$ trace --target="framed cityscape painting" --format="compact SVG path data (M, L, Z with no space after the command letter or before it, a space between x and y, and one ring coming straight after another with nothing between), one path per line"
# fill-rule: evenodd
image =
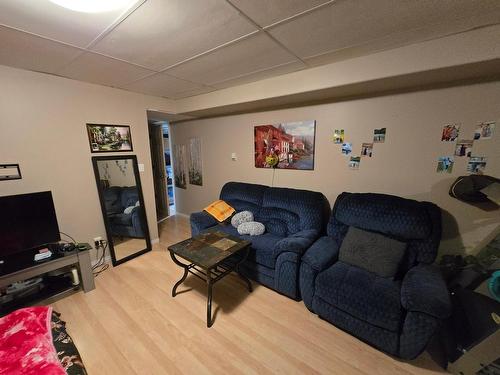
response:
M87 124L87 131L91 153L114 152L126 152L133 151L130 126L122 125L91 124Z
M315 120L304 121L274 124L254 126L255 161L255 167L260 168L277 168L281 169L314 170L315 134Z

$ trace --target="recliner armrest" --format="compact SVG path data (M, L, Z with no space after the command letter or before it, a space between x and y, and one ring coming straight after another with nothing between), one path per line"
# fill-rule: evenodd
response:
M338 260L339 246L336 240L331 237L327 236L323 236L316 241L306 252L302 257L301 261L307 264L316 271L320 271L324 269L333 263Z
M439 319L446 319L451 313L451 301L447 287L438 268L434 266L421 264L409 270L403 280L401 290L401 303L404 308L409 311L425 313Z
M131 225L133 226L135 233L135 235L139 237L144 236L143 221L143 217L142 213L141 208L140 206L136 206L130 213L131 217Z
M293 252L301 255L309 248L318 236L319 232L313 228L308 230L303 230L296 233L277 242L274 247L274 253L276 256L285 251L289 252Z
M218 224L217 220L206 212L202 211L200 212L195 212L190 215L190 222L192 235L196 235L205 229L209 228Z

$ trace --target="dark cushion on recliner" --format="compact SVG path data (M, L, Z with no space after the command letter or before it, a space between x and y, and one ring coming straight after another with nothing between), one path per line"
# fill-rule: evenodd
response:
M395 332L399 331L402 317L402 310L400 302L400 282L378 276L362 269L339 261L319 274L316 279L315 286L315 295L331 305L357 318L379 327Z
M355 227L349 227L348 231L341 245L339 253L339 260L345 263L362 268L379 276L393 278L396 274L400 264L405 254L406 243L395 240L377 233L362 230Z

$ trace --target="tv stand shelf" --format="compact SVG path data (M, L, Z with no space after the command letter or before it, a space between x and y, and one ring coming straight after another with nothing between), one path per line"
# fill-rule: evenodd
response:
M38 263L34 262L26 268L9 273L0 275L0 288L5 287L15 282L26 280L69 266L75 266L79 269L80 285L84 292L89 292L95 288L94 278L90 260L90 250L81 250L67 255L45 260ZM70 294L79 287L67 287L55 292L52 296L45 293L39 296L33 296L32 300L27 305L49 300L53 301L53 297L59 296L62 297Z

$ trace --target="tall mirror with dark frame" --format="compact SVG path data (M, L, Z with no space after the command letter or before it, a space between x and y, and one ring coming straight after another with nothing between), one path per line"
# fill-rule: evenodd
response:
M95 176L106 230L109 249L114 266L129 260L151 250L151 246L138 167L136 155L128 156L101 156L92 158Z

